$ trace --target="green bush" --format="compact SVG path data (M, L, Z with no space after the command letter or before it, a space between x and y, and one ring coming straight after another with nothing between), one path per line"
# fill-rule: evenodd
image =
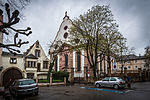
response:
M38 83L49 83L49 80L45 79L38 79Z
M57 80L53 79L52 82L55 83L59 82L63 82L65 80Z
M64 80L64 77L68 78L69 77L69 73L65 71L59 71L57 72L52 72L53 80Z

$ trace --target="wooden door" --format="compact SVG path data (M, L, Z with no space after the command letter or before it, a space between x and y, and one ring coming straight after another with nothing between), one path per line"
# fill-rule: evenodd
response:
M18 70L14 68L8 70L4 73L3 78L3 86L7 87L8 86L14 81L14 80L23 78L22 73Z

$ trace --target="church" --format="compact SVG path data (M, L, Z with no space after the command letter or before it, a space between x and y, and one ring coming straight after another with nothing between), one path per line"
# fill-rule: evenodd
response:
M57 71L61 71L65 70L69 71L69 69L73 69L74 74L74 78L82 78L89 76L87 77L93 76L93 73L88 62L88 60L86 56L86 52L83 50L78 51L76 50L66 50L71 47L70 42L69 44L69 39L70 35L69 30L72 26L72 21L67 14L67 12L65 12L65 15L61 24L58 31L56 36L54 40L52 45L58 44L59 46L58 41L61 41L63 46L65 50L62 52L58 53L56 59L55 58L54 70ZM97 70L97 74L98 72L97 76L101 74L107 74L107 62L105 59L102 61L102 65L100 69L100 63L98 63ZM52 46L51 45L49 52L52 52L48 54L52 57L51 53L55 51L55 48ZM115 61L113 57L111 57L111 62L112 60L111 64L113 67L114 61ZM113 68L110 69L113 71Z

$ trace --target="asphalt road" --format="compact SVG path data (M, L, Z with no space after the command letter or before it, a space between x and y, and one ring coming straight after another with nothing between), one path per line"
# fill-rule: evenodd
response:
M150 100L150 82L143 82L139 83L133 83L132 85L132 89L122 89L116 90L108 88L95 88L95 87L91 85L92 86L86 85L77 85L79 84L72 86L62 86L44 87L40 87L39 91L39 95L37 96L29 95L20 97L19 100ZM3 98L2 100L4 100ZM14 98L13 100L15 100Z

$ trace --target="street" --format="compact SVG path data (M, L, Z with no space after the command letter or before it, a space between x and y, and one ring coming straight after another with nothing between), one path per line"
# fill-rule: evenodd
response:
M150 82L142 82L138 83L133 83L132 85L132 89L122 89L116 90L109 88L95 88L94 86L90 85L81 85L77 84L73 86L62 86L44 87L40 87L39 94L38 96L29 95L27 96L23 96L18 99L21 100L149 100L150 96Z

